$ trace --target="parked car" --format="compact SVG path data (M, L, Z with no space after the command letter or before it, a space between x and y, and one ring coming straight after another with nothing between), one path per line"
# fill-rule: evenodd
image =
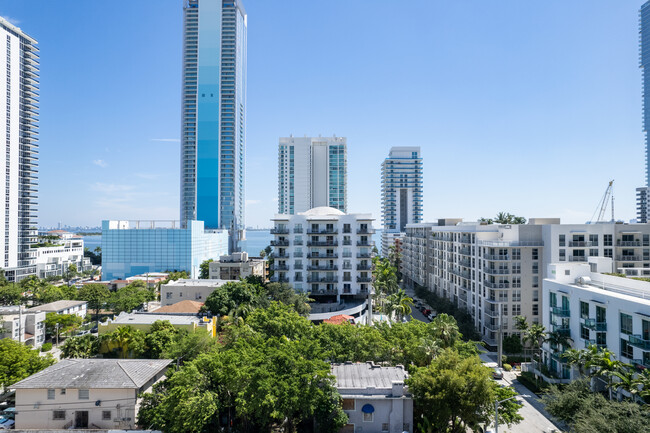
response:
M91 331L89 330L81 330L75 335L79 336L83 336L91 333Z
M422 312L425 316L425 317L429 315L431 312L431 310L427 309L423 310Z
M503 379L503 369L499 367L497 367L493 369L493 371L492 375L494 379Z
M98 328L96 324L94 327L93 325L93 329L92 327L90 331L92 333L96 333L98 332Z
M0 420L0 430L6 430L13 429L15 425L15 421L13 419L7 418L3 418L1 419Z
M428 320L433 321L433 319L438 315L434 312L432 312L428 315L427 316Z

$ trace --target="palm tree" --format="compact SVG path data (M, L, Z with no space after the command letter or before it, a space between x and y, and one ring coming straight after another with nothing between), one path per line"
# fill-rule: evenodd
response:
M570 337L565 334L555 331L553 332L547 333L546 341L550 343L552 347L558 347L561 352L563 348L570 347L571 342L574 342Z
M122 358L126 359L129 353L129 345L133 342L134 338L134 329L129 326L120 326L114 331L110 334L109 341L110 343L114 344L120 348L120 354Z
M644 399L646 403L650 403L650 369L645 369L637 374L637 375L633 382L635 386L636 391L637 395Z
M391 313L395 312L399 321L404 317L409 314L411 314L413 302L412 298L406 295L406 294L401 288L397 292L389 296L387 299L391 306Z
M585 374L585 365L589 359L589 352L585 350L579 350L570 348L565 351L561 356L569 366L577 366L578 370L581 377Z
M452 317L443 313L436 316L431 325L433 328L433 334L438 340L442 342L443 347L446 348L453 346L454 344L460 336L456 320Z
M546 330L544 326L540 324L532 324L525 332L525 340L530 342L533 347L533 357L537 356L539 360L539 354L540 348L542 344L545 339L546 334Z
M623 365L620 360L616 360L613 352L606 348L602 348L597 350L597 353L587 362L586 367L592 369L591 377L599 377L606 382L606 386L609 391L609 399L612 400L612 393L613 379L616 373L622 369Z

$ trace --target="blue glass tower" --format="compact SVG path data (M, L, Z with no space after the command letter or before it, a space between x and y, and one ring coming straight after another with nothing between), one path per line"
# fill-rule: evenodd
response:
M648 127L650 123L650 73L645 73L646 68L650 63L650 0L642 5L639 14L640 20L639 24L640 42L640 67L642 71L643 93L643 128L645 139L645 186L636 189L637 203L637 222L642 223L646 223L650 222L650 159L648 153L649 149L648 136Z
M205 229L228 229L230 238L229 251L238 251L244 228L244 180L246 97L246 50L247 16L240 0L184 0L184 28L181 163L181 221L185 224L192 220L205 221Z

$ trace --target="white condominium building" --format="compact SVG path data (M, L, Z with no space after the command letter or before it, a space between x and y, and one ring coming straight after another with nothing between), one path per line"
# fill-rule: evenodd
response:
M422 222L422 161L419 147L392 147L388 157L382 162L381 169L382 199L382 220L383 224L382 241L382 255L387 256L389 246L394 245L395 239L403 237L407 224Z
M18 281L36 273L34 262L37 253L29 247L36 242L37 174L38 146L39 51L36 46L38 42L4 19L0 17L0 70L4 71L0 85L4 90L0 99L0 119L5 128L0 164L3 182L3 210L0 214L0 244L4 249L0 265L9 281Z
M301 138L291 136L279 138L278 169L278 206L280 214L292 215L318 207L331 207L346 213L347 205L347 141L345 137L305 137Z
M275 238L272 242L274 263L272 269L274 273L271 281L288 283L298 291L308 292L318 302L337 302L367 297L371 288L371 260L373 255L372 224L373 219L370 214L346 214L336 209L328 207L320 207L294 215L276 214L272 231Z
M553 345L549 342L544 343L542 361L547 367L536 366L551 380L566 380L576 378L578 372L571 369L560 355L568 348L583 349L593 345L607 348L614 353L617 359L641 368L650 368L650 283L630 278L605 275L599 271L609 272L611 268L611 260L603 265L603 258L585 263L554 263L549 265L548 277L543 282L543 324L549 332L555 332L570 338L567 346Z
M28 311L22 306L0 306L0 339L9 338L22 343L36 347L41 347L45 340L45 325L46 311Z
M465 309L474 317L475 325L488 344L495 345L499 329L506 335L517 332L511 317L522 314L532 323L542 323L541 284L548 263L585 262L591 257L608 257L614 260L613 270L631 276L650 275L650 224L585 224L565 225L559 224L559 219L531 219L527 225L484 225L446 219L437 222L407 225L406 234L402 247L402 268L405 283L410 286L420 285L451 300L459 307Z

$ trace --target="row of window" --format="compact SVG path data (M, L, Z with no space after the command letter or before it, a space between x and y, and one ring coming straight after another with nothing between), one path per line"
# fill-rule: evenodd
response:
M89 400L89 390L87 389L78 389L78 399L81 400ZM47 392L47 399L50 400L55 400L56 393L56 389L48 389ZM66 395L67 390L65 389L60 389L60 395Z

